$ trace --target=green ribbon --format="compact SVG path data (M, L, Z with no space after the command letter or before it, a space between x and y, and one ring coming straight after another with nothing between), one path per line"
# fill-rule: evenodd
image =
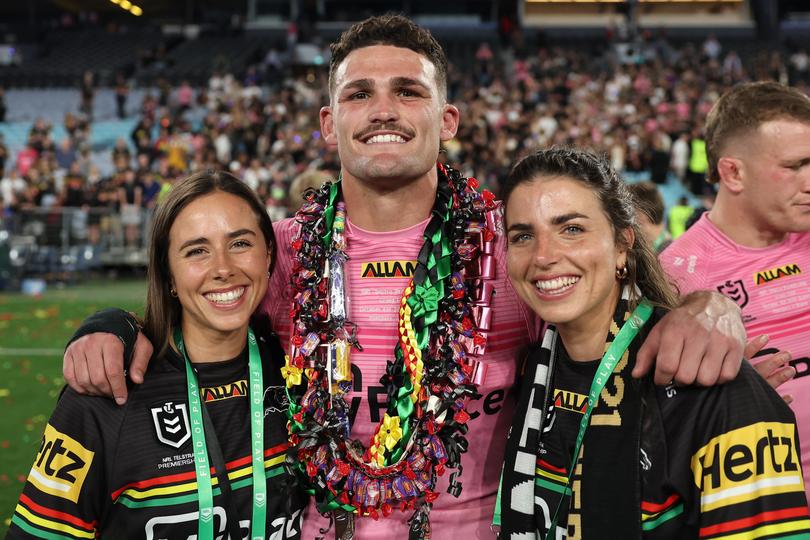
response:
M423 285L417 285L414 290L413 294L414 302L414 306L412 309L412 315L415 317L424 317L426 326L432 324L437 320L438 301L440 297L437 288L428 288Z
M338 179L338 180L330 185L330 190L328 202L324 209L323 216L326 230L322 240L327 250L331 249L331 242L333 230L333 223L336 210L335 205L340 192L340 183L342 178L342 174Z

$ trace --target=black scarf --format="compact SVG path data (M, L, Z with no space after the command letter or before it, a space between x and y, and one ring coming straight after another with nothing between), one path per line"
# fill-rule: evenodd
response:
M582 521L579 536L585 539L605 538L640 539L641 534L640 444L644 388L631 375L637 351L653 324L651 320L632 342L605 386L594 409L579 458L582 467L581 484L577 490L581 503ZM501 538L507 540L544 539L550 522L559 504L562 490L547 489L535 482L537 454L547 413L550 409L557 348L562 346L555 328L550 325L544 335L541 345L529 355L522 380L521 391L507 443L500 494ZM627 288L617 306L605 346L606 351L629 314ZM556 525L567 531L566 514L571 502L569 490L564 496L560 510L561 522Z

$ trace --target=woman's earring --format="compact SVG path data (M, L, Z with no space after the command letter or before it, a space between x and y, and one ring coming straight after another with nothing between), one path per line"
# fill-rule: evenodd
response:
M617 279L621 281L622 280L626 278L628 274L628 270L626 265L621 268L622 269L617 269L615 273Z
M177 292L172 286L170 289L170 295L175 298L177 298Z

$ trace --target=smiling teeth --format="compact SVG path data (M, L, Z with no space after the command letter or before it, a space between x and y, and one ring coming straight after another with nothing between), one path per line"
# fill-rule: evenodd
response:
M385 134L383 135L377 135L372 137L366 141L366 144L385 143L404 143L406 142L404 138L398 135L390 134Z
M537 281L535 285L537 289L545 291L551 291L566 288L576 283L580 279L577 277L560 277L549 280Z
M209 293L204 296L209 300L215 303L226 303L235 301L239 298L244 294L245 288L241 287L227 292L221 293Z

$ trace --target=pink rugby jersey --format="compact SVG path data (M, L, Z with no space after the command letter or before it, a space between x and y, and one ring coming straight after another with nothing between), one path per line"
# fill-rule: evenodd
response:
M788 350L793 356L791 363L797 370L796 378L779 387L778 392L794 396L791 407L795 414L799 431L806 492L810 500L810 399L810 233L791 233L782 243L764 248L751 248L738 245L721 232L704 213L698 221L661 254L660 259L665 269L678 285L682 294L702 289L717 290L734 300L742 309L743 319L749 338L764 334L771 338L759 357L781 350Z
M512 390L516 377L517 357L521 348L537 337L537 320L518 298L507 278L504 235L500 230L496 248L497 270L493 303L493 326L483 361L487 367L485 378L479 389L482 398L471 403L469 411L473 418L468 435L469 451L462 456L462 491L458 499L447 493L448 473L440 478L437 490L440 494L430 514L433 539L463 538L467 540L494 537L490 527L505 445L515 397ZM351 351L354 390L349 396L354 414L351 435L368 446L374 428L386 410L386 392L380 382L397 340L398 312L402 293L412 274L428 220L404 230L380 233L362 230L347 220L347 240L346 287L348 318L359 327L358 337L364 351ZM293 264L291 240L297 228L293 219L287 219L274 224L279 253L269 289L275 296L267 298L265 306L284 345L288 346L290 329L289 308L291 293L289 285ZM409 512L397 512L376 522L369 518L356 520L356 538L366 539L407 538ZM302 538L310 539L322 535L317 531L328 526L328 519L322 518L311 504L305 515Z

